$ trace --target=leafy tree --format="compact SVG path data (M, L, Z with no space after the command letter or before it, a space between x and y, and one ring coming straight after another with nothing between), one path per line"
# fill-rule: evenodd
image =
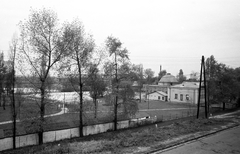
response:
M131 86L131 83L124 81L126 82L122 81L124 82L121 82L120 87L121 87L119 91L119 98L122 102L119 103L119 105L122 105L123 109L123 113L126 117L126 115L131 116L135 115L135 114L138 110L138 106L136 101L134 99L135 94Z
M155 81L154 80L153 78L154 76L154 71L151 70L153 69L148 68L144 70L144 75L146 78L147 84L150 84Z
M130 72L132 80L130 81L137 81L138 85L137 88L137 92L139 92L139 93L140 103L141 101L141 94L142 90L141 90L143 86L144 81L143 80L143 68L142 64L137 65L133 64L131 70L131 72Z
M119 86L120 82L119 77L119 67L118 69L119 63L120 63L124 64L124 63L127 58L127 60L129 59L128 55L128 51L126 48L122 48L122 44L120 40L112 36L109 36L106 41L106 46L109 52L109 55L112 56L113 54L114 58L114 65L110 62L108 63L106 63L111 65L111 69L107 69L107 71L104 71L110 74L111 74L111 70L112 72L114 68L115 73L114 74L115 77L112 83L113 83L112 90L112 94L115 98L114 109L114 130L117 130L117 120L118 108L119 90ZM127 69L126 64L124 65L126 66L121 66L122 68L126 70ZM115 67L112 67L113 65ZM110 98L112 98L111 96Z
M3 102L2 102L2 96L4 92L4 87L6 75L6 71L7 69L5 65L4 64L4 55L2 52L0 55L0 106L1 108L2 104L3 103L3 108L5 111L5 102Z
M44 118L46 101L48 91L48 87L49 83L50 73L56 63L62 59L66 53L65 54L65 49L67 45L62 43L63 42L62 38L62 34L58 24L58 20L57 15L54 11L44 8L40 10L31 10L30 13L29 18L25 20L20 22L21 36L19 52L18 56L19 68L23 75L31 77L34 77L35 81L31 81L31 78L27 78L31 84L36 90L36 92L40 92L40 101L39 105L40 109L40 117L39 122L35 130L38 131L39 137L39 144L43 144L43 126L45 122Z
M226 66L225 64L219 63L215 60L214 56L213 55L206 59L206 73L208 80L208 88L210 105L212 103L222 103L223 105L223 111L225 108L225 103L230 103L238 99L240 92L240 83L238 79L239 77L239 73L238 69L233 69Z
M97 65L92 65L89 70L88 73L87 84L90 88L90 95L93 99L95 111L95 119L97 116L97 99L101 97L105 91L106 89L106 85L103 79L99 73L99 71L97 67L95 66Z
M184 76L183 71L181 68L178 75L177 74L178 82L180 82L181 83L186 80L186 76Z
M83 89L85 85L83 80L83 76L87 73L87 69L89 68L91 59L93 54L95 45L92 36L86 34L83 25L79 20L76 20L71 23L66 23L64 29L64 38L65 44L69 44L67 49L68 56L65 59L62 63L62 66L61 71L65 71L65 75L67 72L67 77L69 78L72 85L75 84L77 85L77 89L75 89L79 96L79 132L80 136L83 136ZM69 42L71 39L70 44Z
M163 76L167 74L167 71L165 70L161 70L163 71L159 72L158 76L158 80L160 80Z

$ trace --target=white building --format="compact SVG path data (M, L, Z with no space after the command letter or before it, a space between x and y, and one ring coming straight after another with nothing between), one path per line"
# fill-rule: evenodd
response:
M168 92L168 101L171 102L186 102L190 103L197 104L198 100L198 94L199 82L184 82L181 84L179 84L169 87Z
M167 101L167 96L169 96L165 93L161 91L154 91L156 92L149 93L147 97L149 100L156 100Z

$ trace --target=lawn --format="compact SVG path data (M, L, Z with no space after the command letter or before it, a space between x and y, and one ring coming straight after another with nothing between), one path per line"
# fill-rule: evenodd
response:
M17 99L16 101L16 107L17 119L21 119L20 120L25 117L25 115L29 113L30 111L39 112L39 104L34 99L30 98L24 98L24 100L21 104L19 108L19 104ZM3 107L0 107L0 122L8 121L12 120L12 110L10 106L11 105L7 105L4 111ZM57 107L59 103L50 103L50 99L49 101L48 99L49 103L46 104L45 109L45 115L47 115L57 113L61 111L61 109ZM7 104L10 104L8 101Z
M166 101L156 101L150 100L148 104L148 102L143 102L139 103L138 108L139 106L139 112L144 112L148 114L152 117L154 117L156 116L158 121L163 121L170 120L178 118L181 118L189 116L195 116L197 111L197 106L192 104L186 103L164 102ZM201 110L202 112L202 109Z
M188 108L192 107L192 108L196 107L196 104L184 103L171 102L161 101L149 100L149 104L147 100L146 102L142 101L142 102L138 104L139 110L146 109L159 109L174 108Z
M148 107L148 103L146 102L138 103L139 110L137 115L141 115L142 112L144 115L148 115L152 117L157 116L157 120L160 121L173 120L171 119L181 118L189 116L196 116L196 106L191 105L184 103L175 103L165 102L153 101L149 101L149 110ZM69 110L69 112L64 114L45 118L46 122L45 126L45 130L65 129L72 127L79 127L79 115L78 111L79 105L77 104L67 104L65 105ZM114 117L113 114L113 106L106 106L103 98L98 104L98 108L97 117L94 116L95 110L93 103L89 102L84 110L83 119L83 125L90 125L94 124L112 122ZM25 124L18 124L18 128L17 130L19 134L31 133L32 130L27 129L31 127L31 123ZM58 112L57 104L53 103L48 103L46 109L46 114L54 113ZM7 136L11 135L11 124L7 124L5 125L0 125L0 129L5 133L1 135ZM38 109L37 104L30 101L25 103L24 108L32 110L31 112L35 113L34 109ZM129 118L124 113L119 110L118 116L118 120L124 120ZM4 112L8 112L10 118L10 108Z

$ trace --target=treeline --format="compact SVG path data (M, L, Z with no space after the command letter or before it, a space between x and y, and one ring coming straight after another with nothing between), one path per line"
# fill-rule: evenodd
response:
M134 115L138 109L137 103L133 100L134 96L134 92L132 86L132 81L138 81L137 91L141 91L142 84L146 78L143 73L143 69L142 65L135 65L130 62L128 50L124 47L119 39L113 36L106 37L105 46L100 47L95 44L93 36L85 31L83 23L77 19L70 22L67 21L60 25L56 12L45 8L38 10L31 10L28 18L19 22L20 33L19 37L15 34L12 39L10 45L10 55L9 64L0 68L8 70L0 72L3 77L1 83L9 83L8 89L13 92L9 96L11 102L11 106L13 123L13 146L15 149L16 121L18 110L15 106L16 103L21 104L26 97L23 97L24 92L19 90L23 88L27 88L32 89L32 92L41 96L33 101L38 104L29 113L35 116L26 120L32 120L30 128L38 133L39 144L43 144L43 136L44 126L47 124L45 119L46 111L46 105L50 102L48 98L52 89L60 89L63 91L74 91L78 94L79 100L78 104L79 120L79 135L83 136L83 112L84 107L83 90L89 90L96 108L97 100L105 94L106 102L113 106L114 127L115 131L117 129L118 111L120 107L123 108L124 114L126 116ZM2 86L2 93L7 89ZM10 77L6 76L10 73ZM3 64L3 57L1 61Z
M217 62L213 55L208 58L207 58L205 63L206 69L206 75L208 87L209 101L210 104L223 104L223 109L225 109L225 104L228 103L237 103L240 108L240 67L235 68L231 68L222 63Z

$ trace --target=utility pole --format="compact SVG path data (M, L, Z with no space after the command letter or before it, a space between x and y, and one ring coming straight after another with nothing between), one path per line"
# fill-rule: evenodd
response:
M207 98L206 83L206 78L205 69L205 65L204 56L202 56L201 64L200 75L200 81L199 88L198 103L197 114L197 118L199 118L200 106L201 93L202 85L202 76L203 74L204 82L204 92L205 108L205 118L208 118L208 107Z
M139 90L140 94L139 92L140 96L139 94L140 102L141 104L141 93L142 91L141 92L142 88L143 72L143 68L141 64L139 70L140 68L140 79L139 86Z

